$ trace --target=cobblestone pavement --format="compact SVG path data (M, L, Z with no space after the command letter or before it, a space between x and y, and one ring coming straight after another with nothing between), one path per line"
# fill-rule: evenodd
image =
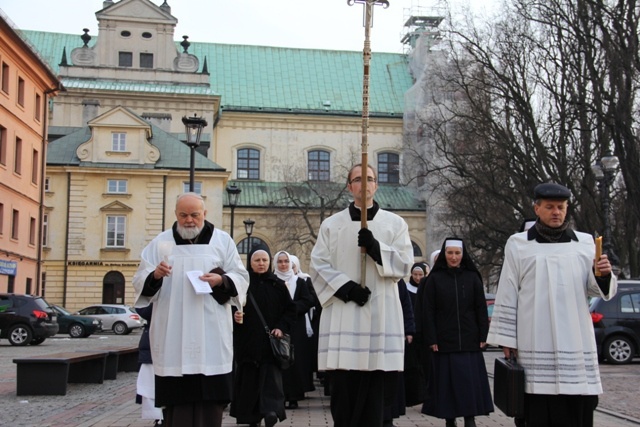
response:
M83 339L71 339L67 336L58 335L37 346L11 347L5 339L0 342L0 426L20 427L149 427L153 425L152 421L140 419L140 406L134 403L136 373L119 373L116 380L107 380L102 384L70 384L66 396L16 396L16 369L13 358L67 351L97 349L138 344L140 331L126 336L117 336L111 333L103 333ZM601 397L595 425L601 427L640 426L640 397L637 392L640 376L640 360L624 366L602 365L601 370L605 392ZM315 427L332 425L328 398L323 395L322 388L318 386L316 391L308 394L309 399L301 400L299 410L287 410L287 419L276 426L302 426ZM444 421L420 414L420 406L407 408L407 414L393 421L397 427L444 426ZM513 426L512 420L497 410L489 416L477 418L477 426ZM494 359L501 353L490 349L485 354L488 371L492 372ZM235 419L225 414L223 426L227 427L236 426Z

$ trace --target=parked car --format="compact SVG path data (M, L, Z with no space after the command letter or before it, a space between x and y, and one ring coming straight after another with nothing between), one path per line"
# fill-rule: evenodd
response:
M98 318L102 321L102 326L103 330L113 330L114 334L123 335L131 333L132 329L143 328L144 322L131 306L116 304L97 304L85 308L74 314L82 316L86 316Z
M613 364L621 364L630 363L634 357L640 356L640 280L619 280L617 293L611 300L606 301L599 297L592 298L590 304L590 310L595 332L596 343L600 360L606 361Z
M495 299L496 298L495 294L491 293L485 293L485 298L487 307L489 324L490 324L493 311L494 307Z
M73 338L84 338L88 337L94 333L102 331L102 322L99 318L74 315L62 307L55 305L50 306L56 313L59 326L59 333L68 333Z
M488 321L490 327L495 301L495 294L489 293L485 293L485 298L487 307L488 317ZM487 347L491 347L491 345L487 344Z
M2 293L0 296L0 338L5 338L9 340L10 344L15 346L36 345L41 344L45 339L54 335L58 332L59 328L57 321L57 316L50 306L43 298L38 296L8 293Z

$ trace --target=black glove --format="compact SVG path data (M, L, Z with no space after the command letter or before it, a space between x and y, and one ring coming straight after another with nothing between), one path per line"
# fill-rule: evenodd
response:
M337 290L334 295L341 300L346 303L350 301L353 301L362 306L366 303L368 299L371 292L368 288L363 288L357 283L353 281L349 281Z
M380 246L378 241L374 238L373 234L370 229L364 228L360 228L358 235L358 246L366 248L366 253L375 261L382 266L382 261L380 251Z
M357 284L353 287L352 287L348 294L349 301L353 301L360 306L364 306L367 302L371 293L370 289L367 286L363 287Z

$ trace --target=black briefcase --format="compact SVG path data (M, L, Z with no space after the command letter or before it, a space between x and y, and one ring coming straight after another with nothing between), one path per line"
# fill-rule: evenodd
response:
M518 364L513 354L510 359L500 357L495 360L494 369L494 403L506 416L520 418L524 417L524 401L525 379L524 368Z

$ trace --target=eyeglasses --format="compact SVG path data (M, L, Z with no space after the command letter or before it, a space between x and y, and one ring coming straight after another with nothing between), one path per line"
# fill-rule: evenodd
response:
M361 183L362 181L361 177L355 177L357 178L353 178L350 182L350 184L357 183ZM373 183L377 182L377 179L373 177L369 176L367 178L367 182L369 183Z

